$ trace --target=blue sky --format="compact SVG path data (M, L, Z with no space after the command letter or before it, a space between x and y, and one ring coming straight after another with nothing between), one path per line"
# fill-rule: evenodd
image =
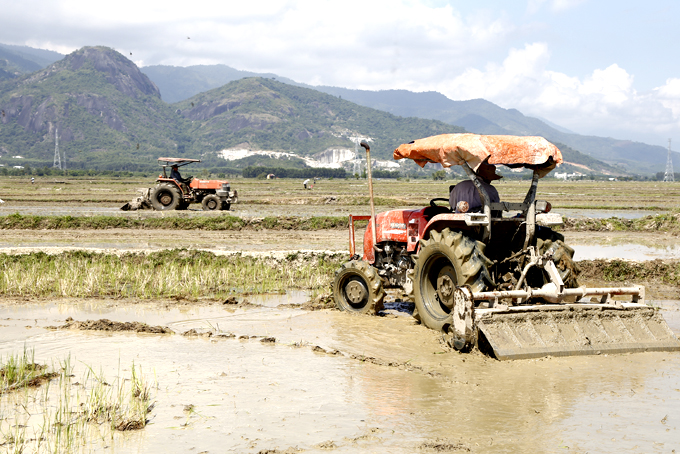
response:
M67 53L86 45L105 45L120 51L141 66L159 64L182 66L219 63L245 70L273 73L307 83L366 89L407 89L415 91L438 91L455 100L482 98L553 122L579 133L642 141L664 146L671 137L680 149L680 72L675 51L680 42L680 2L673 0L649 0L645 2L625 0L347 0L341 1L321 0L194 0L190 2L122 0L100 3L83 0L0 0L0 43L28 45Z

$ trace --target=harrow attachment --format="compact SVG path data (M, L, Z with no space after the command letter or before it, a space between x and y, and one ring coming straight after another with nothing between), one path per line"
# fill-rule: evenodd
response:
M452 334L454 346L461 350L476 345L483 351L501 360L510 359L523 359L547 356L565 356L652 351L680 351L680 343L656 308L644 304L644 287L600 288L587 288L565 289L559 292L550 284L540 289L517 290L498 292L473 292L467 287L459 287L455 291L451 325L448 330ZM545 304L531 304L507 305L497 302L502 299L516 298L522 301L538 297L552 302ZM618 301L611 298L620 295L631 295L633 301ZM598 297L600 302L577 301L587 296ZM476 308L474 301L487 300ZM568 299L575 302L560 303Z

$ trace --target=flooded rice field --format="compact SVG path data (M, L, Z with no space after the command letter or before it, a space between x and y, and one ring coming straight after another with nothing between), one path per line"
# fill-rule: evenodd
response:
M144 430L117 433L111 438L93 439L84 452L236 452L240 453L339 452L411 453L416 452L528 452L671 453L680 441L680 353L651 353L499 362L477 354L458 354L445 347L436 333L414 323L409 314L389 310L384 317L356 316L330 310L307 312L294 307L305 300L304 294L248 298L250 304L194 304L108 300L13 301L0 304L0 355L34 348L37 362L48 364L70 357L76 378L88 367L112 379L129 371L132 364L155 383L150 394L154 405ZM177 334L153 334L46 328L63 325L68 317L78 320L133 321L168 327ZM658 302L675 333L680 333L679 302ZM11 417L12 398L6 395L1 399L3 418Z
M93 394L92 375L97 373L99 384L115 389L117 383L133 383L136 372L149 384L150 411L144 429L106 431L102 422L79 443L51 452L294 453L532 452L663 453L680 452L680 353L648 353L508 361L501 362L476 353L460 354L451 350L439 334L415 323L408 309L389 304L382 316L353 316L331 309L308 311L299 306L311 299L306 292L279 295L239 295L226 301L183 300L143 300L119 298L54 299L0 298L0 357L4 360L25 351L33 352L35 361L57 369L69 363L70 387L82 395ZM113 253L194 247L222 254L237 252L270 255L292 251L348 251L348 232L342 229L309 231L281 230L213 231L110 229L0 230L0 252L13 253L83 249ZM312 191L302 191L297 182L237 181L241 200L230 214L245 217L368 214L365 183L351 181L323 182ZM181 213L121 212L117 205L130 199L139 183L41 182L31 187L35 195L16 194L0 206L0 214L145 217L222 215L193 208ZM544 197L565 203L559 212L568 216L636 218L676 207L680 194L645 184L645 198L631 202L627 185L602 183L563 185L548 183ZM39 430L62 403L53 393L63 384L59 377L45 384L16 393L0 393L0 452L15 452L16 441L26 440L26 452L49 452ZM658 232L566 232L566 242L576 249L575 260L608 259L647 260L680 258L680 238ZM420 181L409 183L409 192L399 196L397 182L376 182L377 195L383 199L379 212L391 207L420 207L450 183ZM680 300L652 300L675 333L680 335ZM499 191L522 199L525 184L502 182ZM165 335L139 331L139 327L166 331ZM80 406L76 402L67 417L77 417ZM109 329L81 329L79 322L91 321L89 327ZM360 253L362 229L355 234ZM94 199L102 194L108 197L106 204Z

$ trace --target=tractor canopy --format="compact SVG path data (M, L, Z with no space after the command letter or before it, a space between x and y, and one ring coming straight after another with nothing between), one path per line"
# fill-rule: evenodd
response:
M178 167L186 165L195 162L202 162L198 159L178 158L159 157L158 160L159 164L164 167L171 165L177 165Z
M560 150L554 145L541 136L482 135L467 133L460 134L444 134L416 140L400 146L394 150L393 156L396 160L406 158L412 159L422 167L428 162L441 164L444 168L465 163L476 171L480 164L488 158L488 163L494 165L501 164L512 168L525 167L534 170L541 178L547 174L559 164L563 162Z

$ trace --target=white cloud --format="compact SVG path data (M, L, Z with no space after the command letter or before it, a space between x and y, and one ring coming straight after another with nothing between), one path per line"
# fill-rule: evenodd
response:
M548 47L545 43L532 43L521 49L511 49L502 64L488 63L483 70L470 68L448 82L439 85L437 89L452 99L465 99L484 98L506 108L516 108L525 114L547 118L556 123L581 133L603 135L611 135L622 138L640 138L662 133L667 133L680 128L680 79L668 79L665 85L657 88L648 93L638 93L634 87L634 77L615 63L603 69L596 69L583 79L548 70L550 55Z
M588 0L528 0L527 5L527 11L529 14L533 14L537 13L546 2L549 3L551 9L555 12L562 12L573 8L583 3Z
M560 12L566 10L571 9L585 2L587 0L552 0L551 5L553 10Z
M0 19L0 42L46 48L66 53L87 45L111 46L139 64L193 65L222 63L243 70L275 73L301 82L365 89L408 89L416 91L436 90L454 99L485 98L506 108L516 108L526 114L540 116L579 132L625 137L680 129L680 78L669 78L664 85L645 93L638 93L630 69L609 61L603 67L564 73L551 70L551 37L548 17L568 18L574 14L560 14L584 5L585 0L526 0L529 17L471 6L465 15L446 1L418 0L252 0L247 2L199 0L189 2L124 0L94 3L88 0L24 0L20 2L5 1ZM510 42L532 35L522 48L510 48Z

